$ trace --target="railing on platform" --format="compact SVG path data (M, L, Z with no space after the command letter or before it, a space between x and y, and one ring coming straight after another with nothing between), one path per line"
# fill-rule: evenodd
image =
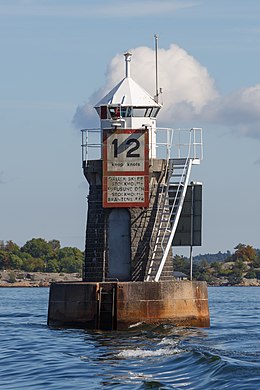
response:
M101 129L99 128L90 128L88 129L83 129L81 130L82 136L81 148L82 156L82 163L84 164L85 161L93 159L100 159L101 157L101 149L102 145L101 140Z
M174 158L187 158L188 154L191 159L199 160L203 160L203 151L202 128L181 129L163 128L156 128L156 150L157 158L167 159ZM82 141L81 145L82 149L82 162L93 159L102 159L102 147L101 128L90 128L88 129L82 129Z

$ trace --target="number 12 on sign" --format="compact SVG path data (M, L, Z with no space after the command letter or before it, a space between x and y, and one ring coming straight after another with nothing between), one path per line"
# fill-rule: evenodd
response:
M147 207L149 203L149 169L148 130L138 129L126 129L114 130L104 130L103 141L103 207Z
M106 167L107 171L112 172L128 172L126 171L135 172L144 172L146 168L146 150L148 147L148 136L147 131L143 130L116 130L112 131L110 130L106 132L104 137L103 152L103 157L107 162Z

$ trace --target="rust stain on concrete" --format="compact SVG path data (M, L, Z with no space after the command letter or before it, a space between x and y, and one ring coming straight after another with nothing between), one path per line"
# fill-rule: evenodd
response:
M175 281L168 282L123 282L111 283L107 282L93 283L88 282L68 283L56 283L51 286L48 320L48 324L61 326L74 325L82 327L95 329L102 325L102 316L100 312L100 307L102 297L100 294L101 289L108 294L113 287L115 292L113 302L109 303L105 303L106 313L105 317L110 318L109 308L111 307L111 316L114 315L112 322L115 329L127 329L129 326L141 321L145 323L171 323L177 326L191 326L206 327L210 326L208 303L207 286L205 282Z

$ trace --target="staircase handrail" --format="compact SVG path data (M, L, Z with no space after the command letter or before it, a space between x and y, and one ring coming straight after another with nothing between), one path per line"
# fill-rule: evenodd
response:
M173 238L176 231L185 197L192 164L192 158L190 158L191 143L191 139L192 129L190 131L190 135L188 153L182 173L175 196L173 204L172 204L168 221L161 243L162 248L163 252L163 256L154 280L159 281L162 271L168 255L169 251L171 247ZM163 244L165 237L166 233L171 222L171 217L173 213L174 208L176 204L178 195L180 191L181 185L183 188L177 210L174 220L169 238L165 248L164 249ZM182 182L184 178L184 183ZM185 173L185 178L184 176Z
M163 243L165 238L166 232L171 222L171 218L175 207L177 202L177 198L181 187L183 184L184 180L187 176L185 173L189 162L191 158L190 159L191 151L191 146L192 130L194 129L191 129L190 132L189 142L188 153L187 157L186 157L184 166L182 170L181 178L180 178L174 199L172 206L170 209L170 212L166 230L165 231L163 236L162 243ZM170 178L172 177L169 177L169 185L170 183ZM164 251L163 245L162 248ZM168 184L168 188L169 190L169 186Z

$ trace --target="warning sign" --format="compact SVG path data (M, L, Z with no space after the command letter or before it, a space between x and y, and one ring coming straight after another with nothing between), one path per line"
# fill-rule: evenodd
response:
M149 194L149 162L148 139L148 130L110 130L104 131L103 148L103 207L147 207L149 202L148 198Z
M119 203L124 202L122 203L145 202L145 176L109 176L107 179L107 198L108 202Z

